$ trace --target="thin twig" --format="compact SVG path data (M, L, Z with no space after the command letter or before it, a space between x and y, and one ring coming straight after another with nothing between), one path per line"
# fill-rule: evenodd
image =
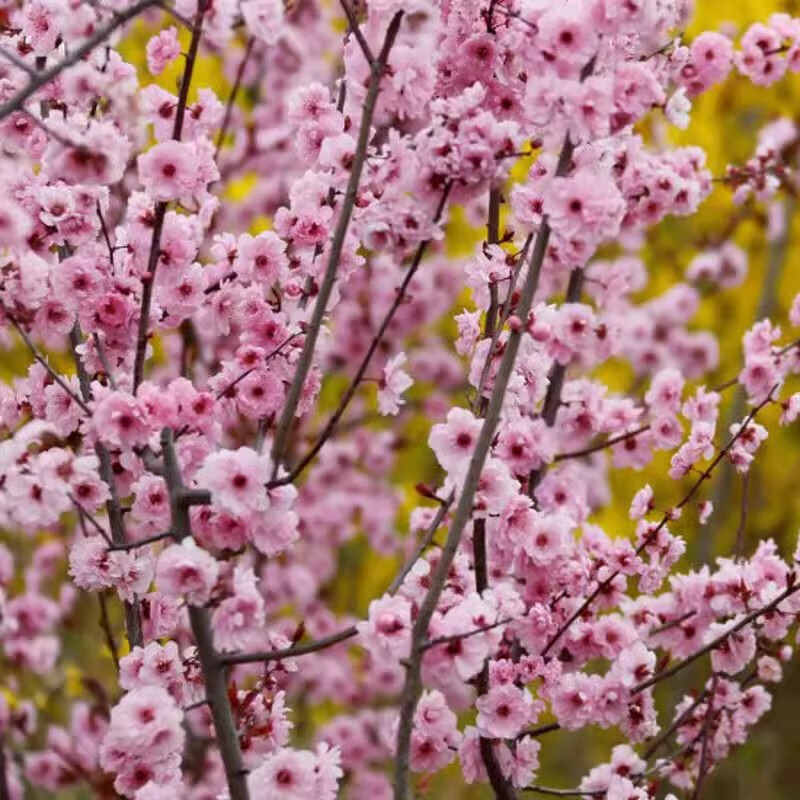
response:
M696 652L666 669L654 675L631 689L631 695L637 694L666 679L670 678L710 652L724 642L727 638L753 622L760 617L771 612L782 602L800 589L800 583L791 582L783 592L765 606L750 613Z
M517 737L519 739L527 737L531 737L535 738L548 733L561 730L560 723L554 722L521 732Z
M697 707L701 705L707 695L708 690L704 690L698 696L673 722L670 726L661 733L649 746L642 756L645 761L649 761L656 753L689 718Z
M11 113L22 109L26 101L42 88L53 80L65 70L79 62L96 47L108 39L114 31L149 8L157 4L158 0L140 0L123 11L118 13L106 24L100 27L89 37L62 60L49 69L32 76L26 85L0 107L0 122Z
M516 800L516 794L511 784L504 775L496 754L492 737L479 736L479 748L489 782L497 800ZM486 540L486 521L484 517L474 520L472 541L473 561L477 593L481 594L489 589L488 562ZM487 244L496 246L500 239L500 216L501 192L499 186L491 185L489 195L487 226ZM490 302L485 319L483 337L492 340L495 333L498 311L498 290L496 282L490 282ZM476 687L479 698L487 694L490 688L489 659L486 658L476 679ZM479 417L484 417L488 409L488 399L479 393L476 399ZM491 346L487 354L487 362L491 363L492 351Z
M209 611L205 607L190 605L188 611L206 688L206 693L213 720L216 739L223 764L231 800L249 800L249 793L236 724L228 697L225 669L215 649ZM164 476L170 499L171 527L178 541L192 536L191 524L187 507L183 500L184 489L178 460L175 452L173 432L166 427L161 437L164 466Z
M505 618L492 623L475 628L465 632L439 636L424 642L421 646L421 650L428 650L444 644L464 640L509 624L514 620L511 618Z
M85 523L87 520L111 547L113 542L104 528L100 524L77 500L70 492L69 496L71 501L79 513L79 518L85 535L89 535L85 528Z
M122 551L129 551L151 544L166 540L175 538L172 531L165 531L148 537L127 543L117 544L112 544L108 549L109 552Z
M558 454L553 459L554 463L564 460L583 457L599 452L629 439L634 438L649 430L651 426L647 424L635 429L610 437L603 441L579 450L566 452Z
M0 800L11 800L11 794L8 783L8 760L6 752L6 748L5 735L0 738Z
M420 265L430 241L426 240L420 244L390 307L386 313L363 358L352 380L342 396L336 409L330 417L328 422L310 449L285 477L272 481L270 485L280 485L294 482L303 472L332 435L360 385L363 381L372 360L382 340L397 311L404 301L408 288ZM433 219L434 225L441 219L452 184L448 182Z
M548 428L552 428L555 424L557 414L561 401L561 396L566 375L567 365L556 361L550 372L548 386L543 405L542 416ZM564 303L575 303L580 300L585 274L583 268L577 268L572 270ZM547 465L543 465L537 469L530 472L528 482L528 496L534 499L535 491L546 473Z
M98 595L100 610L100 624L104 634L116 671L119 672L120 667L119 660L119 653L117 645L111 625L107 607L106 596L104 592L100 592Z
M607 793L606 790L585 791L577 789L560 789L536 785L524 787L524 791L527 791L547 796L564 797L602 797Z
M16 331L36 361L45 368L48 373L58 385L81 409L88 416L91 412L89 406L71 388L62 377L49 363L47 359L43 356L15 317L1 302L0 307L4 314Z
M321 651L354 637L358 632L356 626L350 626L342 630L330 635L302 644L297 644L283 649L270 651L241 653L226 653L220 654L219 659L222 664L227 665L276 661Z
M111 531L111 540L114 545L124 545L127 541L127 533L117 491L110 454L104 444L98 440L95 444L95 452L99 461L99 475L109 490L109 498L105 503ZM70 344L82 395L85 401L90 401L92 396L91 385L79 349L83 341L80 327L77 321L70 332ZM134 596L133 602L124 601L127 637L131 649L136 646L142 646L143 640L138 596ZM89 514L88 519L94 520Z
M449 495L442 502L427 530L412 554L407 560L393 581L388 590L389 594L395 594L402 585L406 577L431 543L450 509L455 499L455 492L451 491Z
M772 395L777 388L777 383L762 402L752 409L739 429L721 449L706 469L702 471L687 493L673 510L679 510L686 506L712 474L716 468L746 429L759 411L772 401ZM615 569L608 577L598 583L595 589L558 629L545 646L541 653L542 657L546 656L549 652L577 619L581 618L595 600L608 588L621 572ZM672 518L671 513L665 513L660 521L645 537L636 550L636 555L640 555Z
M379 93L381 79L391 50L398 34L403 15L403 11L398 11L390 22L379 56L371 65L369 86L364 103L357 142L348 183L332 242L327 265L307 330L304 344L277 428L272 448L273 470L272 480L276 478L285 453L285 449L303 388L312 365L316 344L336 278L345 241L356 200L370 140L372 120Z
M244 54L237 71L232 89L227 101L223 121L217 136L215 148L214 159L217 159L229 127L232 117L234 105L237 97L240 90L245 70L253 50L255 43L255 37L250 36L246 42Z
M155 205L153 229L146 272L142 279L142 294L137 335L132 387L132 393L135 395L143 379L149 332L149 320L156 275L161 254L160 245L168 203L161 201ZM209 6L210 0L198 0L198 4L178 98L172 136L173 140L180 141L182 135L189 90L200 44L204 16Z
M278 650L250 653L220 654L220 661L225 664L237 664L274 661L309 654L323 650L357 635L358 631L354 624L336 633L305 643L294 644L290 647ZM413 553L407 560L387 590L392 595L398 591L407 575L434 537L454 499L453 492L440 506L426 533Z
M708 747L710 730L714 712L714 701L716 694L716 688L719 677L715 674L712 678L712 682L708 701L705 722L703 726L701 750L698 771L698 775L692 796L692 800L699 800L701 792L702 784L708 769Z
M515 365L523 331L519 328L510 332L497 374L484 421L461 488L461 493L439 561L421 605L413 627L411 647L406 668L406 678L401 697L401 707L396 746L394 800L408 800L409 790L410 747L414 715L421 689L421 672L422 652L420 647L427 637L428 628L454 559L459 547L464 529L472 514L475 493L500 417L507 389ZM551 232L548 222L544 220L537 235L528 271L518 304L518 315L523 319L527 319L538 283ZM556 173L564 174L571 160L573 148L568 138L561 152Z
M375 58L364 36L354 12L348 0L339 0L341 6L347 19L350 30L353 34L368 64L371 65L375 62Z
M0 47L0 57L6 59L16 67L22 70L30 76L35 76L38 74L36 70L14 53L4 48Z
M741 508L739 521L736 534L734 555L738 558L742 558L744 551L745 537L748 513L749 509L749 498L750 470L744 474L742 481L741 494Z

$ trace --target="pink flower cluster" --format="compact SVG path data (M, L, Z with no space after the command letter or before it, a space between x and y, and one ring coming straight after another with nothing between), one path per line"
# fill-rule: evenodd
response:
M720 343L704 325L707 307L761 268L737 228L747 218L773 250L788 238L798 126L783 118L762 127L750 158L714 179L701 147L670 145L665 126L685 127L704 93L730 76L766 87L800 65L800 21L781 13L751 25L739 39L709 31L683 41L690 3L573 0L563 3L367 0L366 5L261 0L77 3L67 0L22 0L5 8L0 39L0 187L0 344L28 359L20 375L0 387L0 648L13 705L0 693L0 785L15 800L26 785L151 800L173 798L406 800L443 769L449 780L488 784L498 799L535 786L554 730L614 729L620 743L573 788L544 787L544 792L643 800L657 797L657 782L699 793L707 773L745 739L764 712L792 654L800 608L797 559L776 536L751 545L743 512L738 550L692 568L702 524L731 505L707 489L723 468L746 477L770 435L800 418L800 346L782 330L800 327L800 295L785 319L757 319L745 333L735 373L719 384ZM684 262L670 285L649 244L654 226L695 244L690 218L713 191L728 194L738 210ZM700 687L663 712L658 687L693 664L706 670ZM61 722L38 716L32 696L83 679ZM120 42L140 12L147 27L146 72L127 62ZM640 485L621 498L616 472L641 469L661 462L673 484ZM631 529L607 531L598 521L612 505L628 509ZM225 96L198 84L202 60L220 67ZM628 389L603 377L620 369L634 377ZM466 225L480 231L480 242L461 242Z

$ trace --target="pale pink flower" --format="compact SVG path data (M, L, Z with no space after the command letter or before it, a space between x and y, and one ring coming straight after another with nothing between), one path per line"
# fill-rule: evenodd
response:
M157 201L170 201L193 196L201 183L197 150L193 144L176 141L171 139L155 145L138 158L139 178L149 195Z
M569 535L572 527L569 520L565 515L558 513L536 513L532 520L529 534L525 536L521 544L524 551L534 563L543 566L551 563L566 551Z
M478 710L477 727L481 734L493 738L509 739L516 737L524 727L532 722L533 701L527 689L519 688L507 682L493 687L484 695L477 699L476 706Z
M271 462L269 457L249 448L243 447L234 451L228 450L214 452L208 455L195 476L198 486L210 490L214 505L233 514L247 514L265 511L269 506L269 498L265 485L270 476Z
M712 650L711 657L713 669L717 672L723 672L730 675L734 675L741 671L756 655L756 636L752 625L748 625L724 637L720 643ZM710 643L720 637L733 627L742 618L737 616L723 623L712 623L709 627L706 634L706 642Z
M268 45L276 45L283 33L284 8L282 0L243 0L241 4L241 10L246 24L250 33Z
M234 594L224 599L214 611L212 617L215 644L219 650L237 650L256 645L265 623L265 611L264 600L257 588L257 579L252 570L238 567L234 576Z
M146 52L148 68L153 75L160 75L168 65L180 55L181 49L177 34L177 30L174 26L159 32L149 40L146 47Z
M680 371L674 368L668 368L658 372L654 377L650 387L645 395L645 401L654 414L672 414L677 413L681 405L681 396L684 384L684 378Z
M704 91L727 76L733 64L733 45L728 37L714 31L706 31L697 36L691 46L689 63L684 69L682 76L691 95L695 95Z
M105 393L96 401L91 424L98 438L112 446L128 448L145 444L150 436L151 432L145 412L136 398L122 391L110 391Z
M158 590L172 597L184 597L190 605L201 606L208 602L216 582L219 571L219 564L215 558L196 544L190 538L181 543L169 546L160 555L157 562L155 576Z
M448 412L447 421L433 426L428 441L442 467L450 474L459 475L465 473L481 427L481 422L468 411L461 408L453 408Z
M363 644L369 651L382 658L390 657L397 658L406 656L410 645L411 629L411 606L408 600L399 596L384 595L382 598L372 601L369 606L367 621L358 623L358 631Z
M244 233L238 240L238 254L233 266L239 277L252 280L266 287L270 286L282 277L288 266L288 259L286 255L286 243L272 231L265 231L254 237Z
M633 499L629 511L629 515L630 519L635 520L641 519L653 509L653 503L654 493L651 486L647 484L642 489L638 490Z
M285 748L268 757L261 765L249 774L248 783L252 797L256 800L279 797L286 800L313 800L316 796L314 792L316 779L315 774L316 760L313 754L307 751L302 751Z
M570 177L553 179L545 196L544 210L554 231L566 239L584 239L594 246L604 239L617 235L624 212L624 205L618 189L607 175L587 169L581 171Z
M407 361L406 353L399 353L388 361L384 369L378 393L378 403L379 413L386 415L396 415L405 401L402 397L403 393L413 385L413 381L403 368Z

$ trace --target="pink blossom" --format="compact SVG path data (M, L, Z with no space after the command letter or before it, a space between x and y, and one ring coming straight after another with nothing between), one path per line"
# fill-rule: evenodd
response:
M733 675L741 671L754 657L756 653L756 639L754 629L750 626L745 626L723 638L719 645L714 648L711 657L714 670ZM713 623L709 628L706 636L709 643L722 636L739 621L739 617L735 617L727 623Z
M654 492L649 484L638 490L632 501L629 513L630 519L638 520L642 518L653 509L653 502Z
M220 650L234 650L257 646L260 634L265 622L264 601L258 590L256 577L252 571L238 568L234 577L234 595L223 600L212 615L212 626L214 630L215 642Z
M100 751L100 763L105 770L122 773L117 780L120 784L130 783L132 779L143 785L151 780L157 783L168 782L170 777L174 776L175 764L174 759L182 751L185 735L182 725L182 713L166 690L158 686L143 686L128 692L112 710L109 727ZM135 775L138 765L149 764L139 775Z
M433 426L429 439L429 444L442 467L449 473L456 475L463 474L467 467L471 453L476 443L482 425L472 414L464 409L454 408L448 412L447 421Z
M403 368L407 360L405 353L399 353L388 362L384 368L381 384L378 394L378 404L380 413L386 415L396 415L405 401L402 397L403 393L413 385L413 381Z
M369 607L368 620L358 624L359 633L366 647L377 656L403 656L408 652L411 630L411 607L408 601L401 597L384 596L380 599L372 601Z
M160 75L168 65L180 55L181 50L177 35L177 30L174 26L161 31L149 40L146 48L148 68L153 75Z
M104 393L96 402L92 423L97 436L103 441L115 446L129 448L146 443L151 433L148 420L141 406L133 396L120 391Z
M516 737L524 727L532 722L532 711L533 703L527 689L521 689L511 684L502 684L491 689L488 693L478 699L476 705L478 709L477 726L481 734L493 738L499 738L508 739Z
M280 40L283 26L283 4L278 0L243 0L241 7L243 17L250 32L268 45L274 45Z
M147 191L157 201L167 201L177 200L195 195L205 184L197 149L194 143L187 143L169 140L155 145L138 159L139 178Z
M438 690L423 693L417 705L411 742L411 767L416 771L432 772L438 770L452 761L455 757L454 750L461 738L457 728L457 718L447 705L444 697Z
M38 56L46 56L53 50L60 33L58 20L51 5L41 0L34 0L24 7L22 33Z
M287 244L271 231L265 231L255 237L245 234L240 237L238 244L238 254L234 264L237 274L246 279L251 279L268 287L282 277L288 265L288 260L285 254Z
M586 237L592 246L617 233L622 219L623 207L621 196L611 180L606 176L586 169L568 178L558 178L553 180L545 198L544 209L555 232L560 236L568 239Z
M160 555L157 562L155 576L159 591L174 597L184 597L190 605L201 606L208 602L217 579L219 568L218 561L191 540L187 540L182 543L169 546Z
M221 451L209 454L196 474L197 485L210 490L213 502L221 508L233 514L248 514L266 510L269 505L269 498L265 486L270 470L270 458L260 455L252 449L244 447L234 451Z
M684 69L683 76L687 84L687 88L692 95L699 94L726 77L733 64L733 46L729 38L719 33L709 31L701 33L693 42L690 51L690 62Z
M534 516L529 532L522 541L522 548L535 564L546 565L551 563L567 550L567 538L570 534L571 526L568 518L560 514L547 514L541 513Z

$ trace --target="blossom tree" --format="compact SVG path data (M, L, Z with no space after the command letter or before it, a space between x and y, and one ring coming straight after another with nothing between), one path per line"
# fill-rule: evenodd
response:
M481 782L499 800L527 793L640 800L665 796L700 798L707 777L765 714L792 650L800 604L797 557L769 539L694 565L684 555L716 520L710 478L728 465L745 480L770 431L796 422L800 345L778 327L800 328L800 295L785 319L760 316L741 341L738 369L714 386L719 343L696 319L701 293L725 293L745 280L750 260L733 235L744 216L760 220L770 243L786 239L800 129L788 118L764 126L751 158L714 175L699 146L672 146L666 132L687 127L695 101L734 72L763 88L800 69L800 19L777 13L735 37L713 31L686 37L690 0L375 0L285 4L280 0L1 0L0 35L0 316L3 347L26 360L24 372L0 388L0 655L6 693L0 696L0 798L22 798L29 786L57 793L76 787L97 797L406 800L451 763L450 787ZM743 211L687 265L684 279L658 292L647 237L667 218L693 216L712 192L728 193ZM615 745L575 788L538 783L552 737L592 727L613 730ZM332 584L367 580L347 558L357 536L390 572L361 617L338 607ZM666 464L670 494L639 481L624 500L610 486L616 472L642 469L655 458ZM629 530L605 530L597 515L621 501L629 512ZM658 701L658 688L688 673L701 676L693 690ZM466 221L481 234L468 257L450 252ZM128 36L146 29L145 69L126 57ZM51 714L33 701L44 689L62 697L67 713ZM604 370L622 363L634 380L613 386ZM719 413L726 391L742 398L730 421ZM424 424L423 446L405 435L410 417ZM209 63L227 78L223 94L208 84ZM115 674L91 671L103 647ZM78 691L61 691L77 673Z

